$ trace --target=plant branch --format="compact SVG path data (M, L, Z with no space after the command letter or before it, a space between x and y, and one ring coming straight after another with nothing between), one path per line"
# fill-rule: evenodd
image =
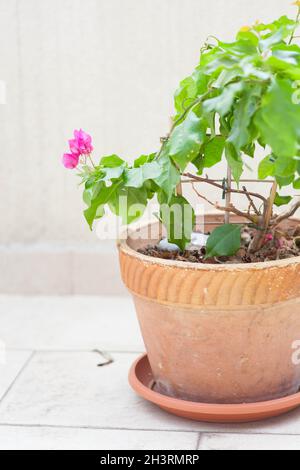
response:
M265 238L271 224L271 220L273 212L273 208L278 186L276 181L274 181L269 197L264 205L264 210L263 214L259 219L259 229L256 233L252 241L249 246L249 252L253 253L261 249L264 243Z
M182 182L180 181L176 187L176 192L177 196L181 196L183 195Z
M199 176L196 176L190 173L185 173L182 175L196 182L205 182L209 184L222 190L224 190L223 186L208 178L204 178ZM255 197L261 200L265 203L267 203L267 199L258 193L248 192L249 196ZM230 189L226 190L229 191L234 194L244 194L246 193L242 190L232 189L228 190Z
M228 205L230 206L223 207L218 204L219 203L214 203L198 192L197 188L196 190L194 183L192 186L195 192L198 196L200 198L204 200L214 207L216 209L224 212L229 214L232 213L241 217L243 217L247 219L253 223L256 223L256 219L248 213L243 212L239 210L231 204Z
M264 180L246 179L242 179L241 178L240 183L258 183L269 184L273 184L274 181L272 180ZM181 182L183 183L190 183L194 181L195 180L188 179L186 179ZM223 179L213 179L214 182L223 182Z
M226 208L230 208L231 203L231 199L232 179L232 173L231 169L229 165L227 165L227 172L226 191L225 199L226 201ZM225 224L229 224L230 222L230 211L225 211L225 216L224 220Z
M276 217L273 223L275 225L277 225L283 221L293 216L300 207L300 200L293 205L292 205L290 209L282 214Z
M273 209L274 203L276 197L277 189L278 187L277 182L274 182L270 193L270 197L268 199L266 207L265 205L264 216L264 225L265 233L266 233L269 227L271 218L273 213Z
M243 186L243 189L245 194L248 199L250 204L249 208L251 208L252 206L252 208L258 217L259 215L260 217L260 213L255 204L251 196L248 192L246 186Z
M91 154L88 154L88 158L89 158L94 169L96 168L96 167L93 161Z
M196 188L194 183L192 183L192 186L194 191L198 196L200 198L204 200L210 204L211 206L215 207L215 204L209 200L204 196L198 192L198 190Z
M288 43L290 45L295 38L295 34L297 29L299 25L300 15L300 7L298 7L298 12L296 18L296 23L298 24L296 24L292 34Z
M247 219L253 223L254 224L258 223L255 216L251 216L249 213L243 212L238 209L232 204L229 205L229 207L225 207L221 206L217 203L215 204L215 208L221 211L232 213L241 217L243 217Z

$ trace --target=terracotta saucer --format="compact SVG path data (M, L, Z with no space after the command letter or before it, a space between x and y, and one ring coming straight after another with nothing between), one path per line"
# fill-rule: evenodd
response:
M258 421L281 415L295 409L300 406L300 393L287 397L270 401L250 404L230 405L200 403L181 400L163 395L153 390L154 380L148 358L146 353L136 361L131 368L129 375L129 383L138 395L151 402L168 412L178 416L198 421L224 423L238 423Z

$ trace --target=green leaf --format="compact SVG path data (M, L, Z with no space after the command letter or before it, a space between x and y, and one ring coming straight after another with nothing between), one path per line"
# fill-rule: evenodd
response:
M146 163L150 163L151 162L155 159L156 155L156 153L153 153L149 155L142 155L134 161L134 166L135 168L139 168L140 167Z
M99 180L108 181L115 179L119 179L122 175L125 169L125 164L120 165L122 166L110 167L102 168L102 175L99 179Z
M175 93L175 106L177 113L175 120L181 115L182 115L188 106L199 96L205 93L207 89L208 78L200 69L196 69L192 75L186 78L181 82L179 87Z
M104 167L112 168L120 166L124 164L125 162L121 158L114 154L114 155L103 157L100 162L100 165Z
M108 187L103 185L96 198L92 199L90 206L87 210L84 211L84 215L91 229L93 225L94 220L99 217L99 214L104 214L104 206L109 202L111 198L113 198L121 183L119 182Z
M248 57L245 58L240 61L240 66L242 70L242 72L241 76L245 78L253 79L258 79L262 81L266 81L270 79L271 77L271 73L264 67L262 70L262 64L260 63L260 59L255 60L254 64L253 61L249 61Z
M270 176L273 177L275 176L281 187L282 186L290 185L293 181L297 166L297 161L289 158L280 158L270 155L262 160L259 165L258 172L259 179L265 179Z
M91 193L89 190L85 189L83 193L83 199L84 203L88 206L90 206L92 198Z
M206 251L206 259L217 256L230 256L235 255L241 246L241 231L242 225L224 224L214 230L207 240Z
M257 48L259 40L258 36L252 32L250 31L240 31L237 35L237 40L241 40L245 41L250 42Z
M218 45L221 49L228 51L229 54L240 56L249 56L257 54L258 38L252 33L248 33L248 35L242 34L238 35L237 41L230 43L219 42Z
M208 100L204 101L203 105L203 109L205 113L216 112L222 117L226 116L230 111L236 98L241 91L243 87L242 83L235 83L229 85L225 87L221 93L217 96Z
M120 186L109 199L108 203L111 210L114 214L121 217L123 224L127 225L139 219L143 214L147 205L147 192L146 188L136 188L124 187Z
M210 113L205 116L207 123L207 128L210 129L210 137L212 138L216 137L216 117L215 113Z
M235 82L239 79L247 78L252 79L257 79L265 81L270 79L271 75L270 71L258 68L259 64L257 63L254 64L248 56L241 59L238 65L228 69L223 69L213 84L213 88L223 88L231 82Z
M194 228L195 222L195 216L193 208L183 196L173 196L169 202L162 196L160 199L160 219L167 231L168 237L168 241L175 244L183 251L191 239L191 234Z
M299 66L296 66L289 63L276 57L273 56L268 59L267 59L266 63L271 70L273 74L275 73L279 73L292 79L293 80L299 80L300 78L300 70Z
M241 149L243 153L251 157L252 158L254 158L255 154L256 147L255 142L252 142L247 145L243 147Z
M295 27L295 22L292 20L290 20L285 16L273 23L274 27L273 31L264 36L259 42L259 46L263 52L280 43L289 36L290 36L293 31Z
M100 192L105 186L104 182L95 182L94 179L91 179L87 181L85 185L85 189L83 193L83 200L89 208L93 199L97 198Z
M160 166L161 170L160 175L153 180L158 186L158 187L162 189L166 195L168 202L174 193L176 187L180 181L180 174L178 170L175 166L167 153L163 152L159 159L157 160Z
M275 174L275 178L280 188L291 185L293 183L294 179L294 175L292 175L287 177L283 177L276 175Z
M266 34L261 34L259 35L263 38L268 37L270 34L275 32L279 29L287 27L290 28L291 26L291 31L293 31L293 27L295 27L297 23L296 24L295 20L290 19L285 15L286 16L282 16L278 19L273 22L268 24L260 23L256 24L252 29L260 33L264 33ZM290 30L287 32L287 36L290 34Z
M140 167L127 170L125 174L125 186L137 188L141 188L147 180L152 179L158 178L161 173L161 166L156 162L154 161L150 163L146 163Z
M193 161L193 163L201 174L204 168L208 168L212 167L221 161L224 150L225 144L225 138L222 136L216 136L203 145L200 151L200 155Z
M187 116L183 122L176 127L171 136L168 143L168 148L169 154L181 170L184 171L189 162L191 162L198 154L201 146L205 139L206 135L206 127L203 118L199 118L192 110Z
M289 45L283 44L285 45L280 45L272 49L272 55L278 59L285 62L285 63L297 66L300 64L300 47L297 45Z
M249 130L251 120L257 109L258 105L258 98L261 92L261 87L259 86L257 87L252 87L245 90L242 96L237 103L234 110L234 116L232 128L227 141L232 143L238 151L249 143L251 139L250 128Z
M204 147L204 166L205 168L209 168L221 161L224 150L225 144L225 138L222 136L217 136L210 140Z
M260 180L263 180L270 176L274 177L275 175L275 167L274 163L275 161L273 156L272 155L264 158L260 163L258 169L258 176Z
M225 155L228 163L232 171L232 173L234 180L238 183L239 183L241 176L243 172L243 162L241 158L240 153L236 151L235 147L230 143L226 143L225 150Z
M201 66L203 70L206 75L210 75L214 78L217 78L221 71L225 69L229 69L239 65L241 57L238 55L233 55L217 47L211 51L201 56L200 66Z
M274 201L274 204L278 207L289 204L291 202L292 198L291 196L282 196L277 193L276 192L276 197Z
M293 19L288 18L286 15L284 15L282 16L269 25L271 29L272 30L279 29L282 27L288 27L289 29L288 33L287 31L287 37L290 33L290 31L293 31L294 27L295 27L299 24Z
M269 49L276 44L280 43L282 41L284 34L284 30L280 30L282 31L277 31L273 34L268 35L265 39L260 40L259 45L262 50L265 51L268 49Z
M214 88L223 88L238 77L242 76L243 72L240 66L238 66L228 69L223 69L220 74L214 82Z
M289 177L294 176L295 172L296 172L297 164L296 160L288 158L284 158L280 157L282 158L276 158L274 165L275 167L275 176L285 177Z
M181 82L179 87L175 93L175 98L174 96L175 104L175 108L178 114L175 119L184 113L187 106L193 102L197 94L197 88L195 82L191 76L185 79Z
M293 188L297 190L299 190L300 188L300 178L296 179L293 183Z
M266 144L270 145L275 155L279 157L294 157L297 152L300 133L300 110L299 105L295 105L292 98L294 90L290 82L284 79L275 78L264 97L263 97L261 106L254 119L262 138Z

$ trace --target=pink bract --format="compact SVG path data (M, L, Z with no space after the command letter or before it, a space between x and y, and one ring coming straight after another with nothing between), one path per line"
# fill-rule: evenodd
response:
M65 168L70 169L74 169L78 166L79 160L79 155L78 155L71 153L65 153L63 156L62 161Z
M84 131L81 129L79 130L75 130L74 133L74 139L70 140L69 143L70 148L71 152L75 154L86 155L90 154L93 150L92 141L92 137Z
M73 140L69 140L69 147L71 151L72 154L76 155L80 155L80 153L78 147L78 143L76 139L71 139Z

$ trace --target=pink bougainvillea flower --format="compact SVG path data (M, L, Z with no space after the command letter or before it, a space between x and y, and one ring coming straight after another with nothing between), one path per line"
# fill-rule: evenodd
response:
M79 160L79 156L78 154L70 153L65 153L62 158L63 165L68 169L74 169L78 166Z
M71 139L73 140L69 140L69 147L72 154L76 155L80 155L80 153L78 147L78 143L76 139Z
M274 238L272 234L268 234L265 236L265 240L266 242L273 241L273 237Z
M81 129L79 130L75 130L74 133L74 139L70 140L69 143L70 149L72 153L76 154L85 155L90 155L93 150L92 141L92 137L84 131Z

